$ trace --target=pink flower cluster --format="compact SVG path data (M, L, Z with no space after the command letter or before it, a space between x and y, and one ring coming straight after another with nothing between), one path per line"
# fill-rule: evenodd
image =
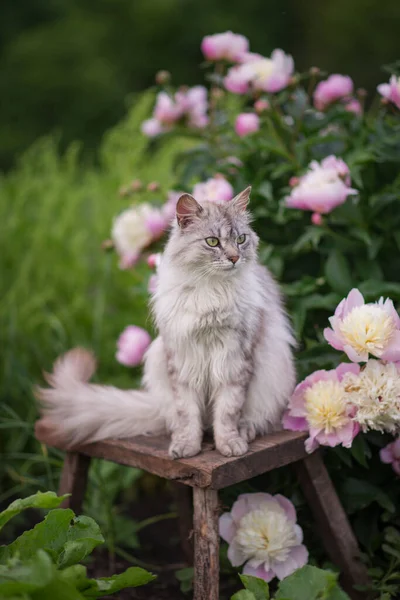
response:
M344 203L349 195L357 194L357 190L351 188L351 181L349 168L345 162L341 159L331 155L322 160L319 164L316 160L310 163L308 171L301 177L293 181L293 187L289 196L284 200L287 207L310 211L319 214L325 214L330 212L336 207Z
M352 79L348 76L337 74L332 74L325 81L321 81L316 87L314 94L314 104L317 109L322 111L329 107L332 104L338 101L342 102L347 110L356 114L362 114L362 107L358 100L352 97L354 86Z
M184 120L189 127L201 129L205 127L208 123L208 119L207 112L208 108L207 91L204 86L196 86L187 90L180 90L172 97L164 91L159 93L157 96L155 107L153 113L153 117L147 120L142 123L142 133L149 137L153 137L169 130L179 121Z
M381 298L377 303L366 303L358 289L352 289L347 298L342 300L329 320L332 328L324 329L324 337L332 347L347 354L352 363L342 363L333 371L320 370L315 372L297 385L283 419L285 429L310 432L305 446L308 452L313 451L319 444L333 446L340 444L348 448L361 428L364 432L369 429L392 432L398 431L400 426L400 318L391 300ZM380 454L385 463L397 460L398 445L390 445ZM367 362L363 368L354 363ZM377 358L369 359L370 355Z
M377 89L380 94L388 101L394 104L398 108L400 109L400 77L396 77L395 75L392 75L388 84L382 84L378 85Z

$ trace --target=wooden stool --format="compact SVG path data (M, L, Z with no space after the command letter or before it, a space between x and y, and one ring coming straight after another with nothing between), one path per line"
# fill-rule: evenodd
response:
M201 454L189 459L171 460L168 455L169 437L138 437L125 440L110 440L82 446L66 454L60 485L59 494L72 493L64 505L70 507L76 512L80 512L86 486L90 457L106 459L120 464L139 468L182 485L177 486L178 511L181 519L180 529L187 557L191 552L189 534L194 529L194 600L219 600L219 577L218 490L291 463L297 474L305 496L312 510L322 536L322 540L332 561L341 571L343 585L352 598L361 598L353 589L353 585L367 583L366 569L359 559L359 548L345 513L318 451L310 455L305 452L304 443L307 436L303 433L284 431L256 439L245 456L226 458L214 450L211 443L205 443ZM184 486L193 487L193 523L187 505L190 500L190 488Z

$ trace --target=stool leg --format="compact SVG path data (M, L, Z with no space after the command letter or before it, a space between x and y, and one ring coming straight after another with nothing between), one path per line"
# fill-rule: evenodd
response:
M365 597L353 589L354 584L363 585L368 584L368 578L366 568L361 562L358 544L346 515L322 459L319 450L306 458L294 464L304 495L310 506L320 530L325 548L333 563L339 567L343 575L343 585L353 599Z
M67 452L65 456L58 492L61 495L68 493L72 494L60 505L64 508L71 508L77 514L81 513L85 493L87 484L88 471L90 464L90 458L82 454L75 452Z
M179 529L181 544L186 561L191 565L193 565L193 506L192 489L188 486L178 482L171 482L172 489L172 493L174 497L177 508Z
M194 518L194 593L193 600L219 600L219 544L218 521L218 493L216 490L193 487L193 494Z

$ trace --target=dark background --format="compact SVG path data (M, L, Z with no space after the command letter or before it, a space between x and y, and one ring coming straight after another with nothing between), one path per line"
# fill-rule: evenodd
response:
M294 56L297 71L314 65L331 72L349 73L358 85L373 91L377 83L388 79L379 67L400 58L400 0L81 0L0 0L0 169L10 168L19 153L24 150L38 137L51 131L59 131L62 146L75 139L83 140L88 151L95 148L103 132L124 115L129 94L153 84L156 70L164 68L173 72L173 82L193 84L202 80L197 66L201 61L200 44L203 35L230 30L249 36L252 50L268 55L274 47L280 47Z

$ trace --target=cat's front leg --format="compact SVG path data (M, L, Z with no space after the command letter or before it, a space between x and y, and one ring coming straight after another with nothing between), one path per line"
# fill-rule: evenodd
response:
M243 404L244 404L246 391L242 383L232 384L221 387L217 393L214 400L214 419L213 424L215 444L218 451L225 456L240 456L246 453L248 449L248 443L239 433L239 425Z
M171 425L172 435L169 450L169 456L173 459L196 456L201 450L203 432L200 407L200 399L197 391L184 384L178 384L175 386L175 394L174 401L175 407L173 419Z

